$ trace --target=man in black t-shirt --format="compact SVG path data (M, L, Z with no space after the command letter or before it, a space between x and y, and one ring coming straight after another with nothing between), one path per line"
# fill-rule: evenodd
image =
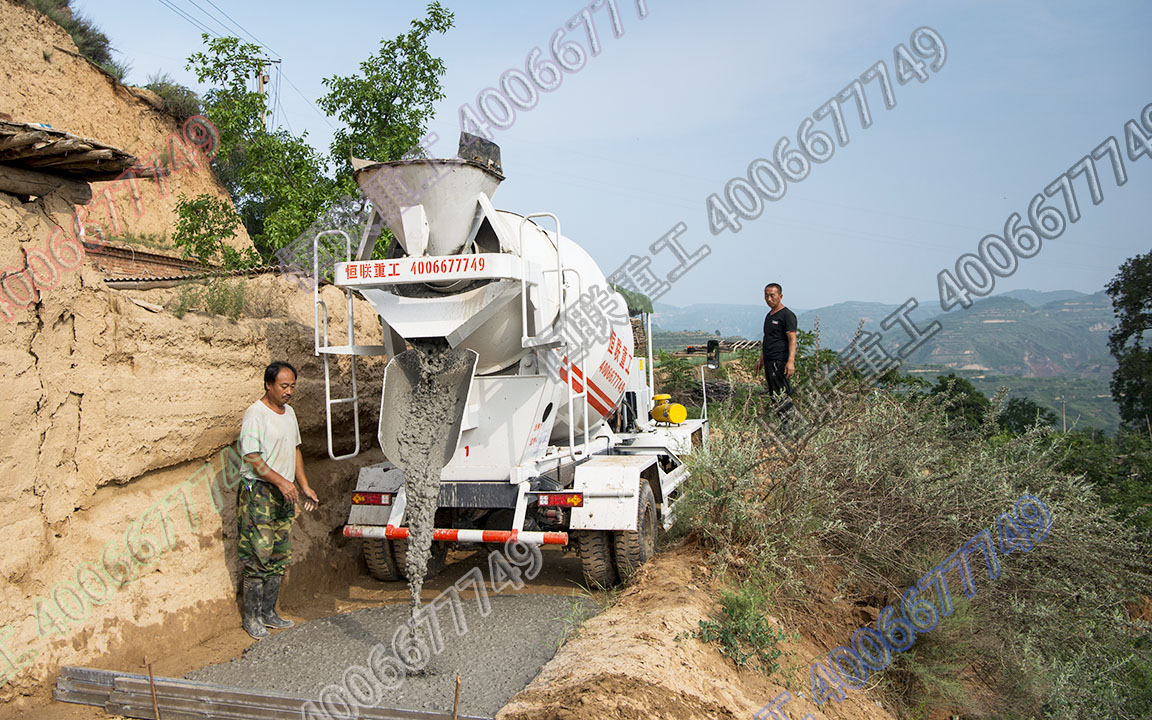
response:
M797 316L782 303L782 287L777 283L770 283L764 287L764 299L770 310L764 320L761 358L757 362L757 372L763 367L767 388L772 393L784 392L790 396L791 390L789 379L795 372L795 359L797 344Z

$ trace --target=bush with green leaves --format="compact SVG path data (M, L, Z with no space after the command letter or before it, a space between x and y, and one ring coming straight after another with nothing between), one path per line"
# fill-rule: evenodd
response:
M692 386L695 380L692 365L686 358L672 355L664 350L659 350L657 356L655 366L661 370L662 379L658 384L657 392L671 394L675 396L685 392Z
M189 283L181 286L176 299L168 305L169 309L177 318L181 318L190 311L203 310L210 315L221 315L236 319L247 310L248 304L247 292L243 280L239 279L230 280L222 277L216 277L203 282Z
M1152 439L1147 434L1122 430L1113 437L1096 430L1079 430L1067 433L1060 444L1065 448L1060 468L1064 472L1082 476L1092 484L1105 502L1115 507L1120 515L1144 531L1152 533Z
M710 553L710 564L736 586L751 581L769 590L776 605L799 622L819 595L820 579L831 573L844 600L874 607L899 606L902 592L984 528L996 533L996 518L1026 492L1041 498L1053 514L1050 535L1030 552L1000 556L1001 576L990 581L977 554L972 564L978 594L904 652L880 675L881 691L907 709L920 705L980 716L1143 719L1152 705L1148 624L1132 619L1126 609L1151 587L1148 538L1111 512L1090 480L1060 470L1065 446L1042 426L991 442L998 430L997 413L989 412L973 427L964 413L948 415L945 395L907 396L861 386L848 394L794 453L783 453L767 439L776 417L764 414L751 394L712 409L711 443L688 458L692 472L677 506L677 530L699 542ZM952 573L953 598L962 597Z
M177 220L172 236L173 243L181 250L184 256L206 264L216 264L226 269L231 270L254 266L261 260L251 248L238 250L230 246L226 241L234 238L241 223L240 218L229 200L205 194L190 199L181 194L177 209Z
M755 660L751 667L768 674L775 672L779 667L777 660L783 654L776 644L787 636L783 631L775 627L766 617L767 601L763 589L753 583L745 582L735 591L722 590L720 612L713 618L699 621L697 629L690 634L706 642L716 642L720 647L720 652L731 659L740 668Z
M93 22L77 12L70 9L70 0L30 0L30 4L66 31L71 37L81 55L96 64L105 67L114 62L111 54L113 50L107 37Z
M201 113L201 104L199 96L192 90L178 83L166 72L159 72L149 76L145 88L157 94L161 99L164 111L175 117L182 123L191 117Z

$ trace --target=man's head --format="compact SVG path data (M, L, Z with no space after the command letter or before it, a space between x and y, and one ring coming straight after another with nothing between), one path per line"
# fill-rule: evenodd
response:
M782 288L780 284L776 283L770 283L764 287L764 299L768 306L774 311L782 305Z
M265 397L278 407L282 407L291 399L296 383L296 370L292 365L286 362L273 362L267 366L264 373Z

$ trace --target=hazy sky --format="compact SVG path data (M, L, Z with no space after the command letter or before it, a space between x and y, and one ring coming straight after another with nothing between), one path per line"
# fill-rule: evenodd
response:
M1099 291L1126 258L1152 249L1148 220L1152 197L1152 156L1129 160L1123 126L1152 101L1147 73L1152 64L1152 4L1138 1L1098 3L1045 2L697 2L649 0L642 20L634 0L617 0L622 36L615 37L606 3L592 11L601 50L528 111L519 111L511 128L496 131L507 179L495 195L495 205L519 212L551 210L561 217L564 233L586 247L608 272L632 255L649 255L649 245L682 221L688 229L679 239L688 251L709 243L712 253L674 284L661 301L681 305L699 302L760 303L764 282L781 282L788 305L811 308L852 299L900 303L912 295L938 310L937 273L976 249L984 235L1002 235L1007 216L1019 212L1026 224L1032 198L1111 136L1118 142L1127 182L1118 188L1106 147L1098 151L1100 205L1093 204L1085 172L1071 178L1082 217L996 285L993 293L1020 288ZM312 102L324 93L321 78L356 72L359 63L424 12L425 2L238 2L199 0L74 0L74 6L95 20L133 68L128 79L139 84L160 68L192 86L195 80L183 68L188 54L200 48L200 30L165 6L174 5L220 34L225 31L198 8L225 22L221 9L281 58L284 75ZM588 4L575 2L446 2L456 19L451 31L432 40L432 49L446 64L445 94L430 128L441 136L433 154L455 155L460 107L499 82L504 70L523 67L534 47L548 55L552 34ZM761 157L770 159L781 136L794 148L801 123L844 89L844 122L849 141L798 183L735 233L710 234L706 201ZM897 83L894 49L924 25L936 30L947 45L947 60L923 82ZM334 125L285 82L281 85L282 118L325 151ZM882 59L891 77L895 106L887 110L878 79L862 84L873 124L864 131L849 85ZM652 267L662 276L677 265L669 250L653 255ZM835 136L832 115L824 114L810 129ZM1042 204L1068 214L1060 188ZM588 50L589 41L582 25L566 35Z

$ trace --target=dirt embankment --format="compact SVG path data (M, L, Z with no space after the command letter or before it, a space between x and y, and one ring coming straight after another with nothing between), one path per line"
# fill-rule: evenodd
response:
M0 624L4 646L13 659L23 655L29 664L0 690L0 701L22 694L43 694L55 668L64 663L135 667L145 654L159 654L213 635L223 623L236 622L234 491L226 487L214 502L210 482L195 482L209 458L213 477L221 473L220 449L235 440L244 409L262 394L261 370L271 359L287 359L301 370L295 399L309 475L324 503L319 512L302 518L294 534L295 562L284 591L287 602L305 584L310 593L320 583L341 581L357 565L334 531L346 517L348 492L359 465L381 459L378 449L349 464L327 462L322 366L312 355L312 298L286 281L268 276L248 283L249 293L260 295L275 317L234 321L191 312L180 320L166 312L152 313L130 298L157 305L175 291L122 292L106 290L97 271L84 266L12 322L0 324L0 372L8 383L0 399L0 434L5 482L0 485L0 572ZM43 230L47 219L0 197L0 228L22 213L22 226ZM360 366L361 393L380 386L382 359ZM380 341L373 313L361 306L359 335L367 344ZM374 448L375 403L364 402L362 447ZM336 290L324 292L330 308L342 306ZM336 423L351 427L348 410L336 414ZM336 383L333 396L350 395L347 383ZM338 451L351 444L351 432L337 440ZM89 599L73 594L88 589Z
M125 86L82 57L66 31L30 7L14 0L0 0L0 115L17 122L44 123L62 131L121 148L137 156L146 167L158 162L178 169L160 178L141 178L133 183L93 182L92 220L107 225L110 237L135 238L131 243L161 251L173 248L169 240L179 197L206 194L227 199L227 193L200 159L171 145L173 135L180 137L180 122L157 109L160 100L147 90ZM242 226L232 243L239 248L252 245ZM197 165L180 167L190 159ZM105 189L111 202L101 199ZM42 245L47 236L37 238Z
M144 307L165 303L177 290L111 291L87 261L60 273L29 307L15 308L10 321L0 323L0 477L0 716L47 695L56 667L65 663L136 669L144 656L158 657L202 641L238 619L235 600L235 474L213 497L213 481L223 476L219 451L235 440L244 409L262 394L261 370L272 359L289 360L301 371L294 403L300 419L309 478L324 502L318 511L301 518L294 533L295 555L283 597L289 609L299 593L319 590L329 583L343 584L358 562L335 529L346 519L348 491L360 465L381 459L378 449L344 464L327 461L322 364L313 356L312 297L284 279L265 277L245 282L258 316L234 321L193 312L181 318ZM177 123L86 62L56 48L75 49L62 29L21 4L0 0L0 111L22 121L35 121L113 144L145 157L180 129ZM57 227L70 229L74 207L54 193L28 202L0 192L0 268L25 266L29 251L42 248ZM167 234L178 193L224 192L204 163L169 176L168 195L160 197L152 180L137 181L146 211L137 219L128 192L119 193L121 217L136 232ZM362 448L375 448L376 411L371 388L379 389L384 358L360 364ZM381 334L373 312L360 302L357 332L360 343L379 343ZM330 308L343 308L342 294L329 287L323 294ZM338 425L351 428L349 407L334 414ZM337 450L351 446L351 429L337 439ZM350 395L346 382L336 382L333 397ZM337 338L344 324L333 319L331 331ZM333 374L347 378L347 365Z
M815 720L892 720L892 716L866 695L852 692L844 701L815 708L806 682L799 684L801 658L814 658L822 651L813 641L780 641L782 671L767 677L753 670L742 671L717 651L717 645L676 637L692 630L715 609L705 567L696 553L683 548L659 554L646 565L613 607L584 623L576 636L544 668L540 675L497 715L497 720L647 720L654 718L673 720L734 719L747 720L787 690L792 695L779 716L799 720L810 713Z

